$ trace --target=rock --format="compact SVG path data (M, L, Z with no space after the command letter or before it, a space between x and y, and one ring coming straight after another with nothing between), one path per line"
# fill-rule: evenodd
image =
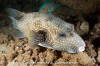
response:
M92 31L91 32L91 36L90 37L92 41L93 39L93 44L97 45L95 44L99 45L97 44L98 42L97 41L99 41L100 35L100 22L96 24L95 24ZM98 39L99 40L97 40L97 39Z
M0 66L6 66L7 62L6 58L3 54L1 57L0 55Z
M40 62L44 62L45 61L45 57L44 53L40 52L42 53L39 53Z
M83 65L94 65L95 63L92 58L88 56L85 52L83 52L76 54L72 54L64 52L62 52L62 58L60 58L54 63L59 62L57 63L64 62L61 64L69 64L78 66Z
M64 20L69 21L67 22L71 22L72 19L70 19L76 16L75 10L67 6L62 6L54 10L53 14L59 17ZM64 10L63 11L63 9L64 9ZM73 18L73 20L74 20L74 19Z
M97 20L100 24L100 15L97 16Z
M76 30L79 35L83 35L88 33L89 31L89 26L88 22L84 21L80 22L78 22L76 28Z
M46 53L45 51L46 57L45 56L46 62L52 62L56 59L56 55L54 51L49 49L47 49Z
M7 66L26 66L28 65L23 62L19 62L14 59L13 61L8 63Z
M11 26L11 22L10 24L11 21L10 18L4 15L0 15L0 27Z
M87 41L86 42L87 47L86 45L86 51L89 56L94 58L95 56L96 58L97 54L94 48L94 46L91 42Z
M100 63L100 47L98 50L97 62Z
M8 43L8 35L6 35L2 33L0 33L0 44L7 43Z
M6 54L10 53L10 47L6 44L0 44L0 53L1 51L0 55Z
M85 0L54 0L57 1L59 3L66 5L73 8L81 11L86 14L92 13L96 10L95 6L96 8L96 2L99 0L87 0L89 1Z
M85 53L79 53L77 56L79 57L78 62L83 65L90 65L90 66L95 64L92 58L90 57Z
M17 53L16 52L12 52L8 54L7 53L7 57L6 55L8 61L11 61L9 62L13 61L13 60L17 55Z

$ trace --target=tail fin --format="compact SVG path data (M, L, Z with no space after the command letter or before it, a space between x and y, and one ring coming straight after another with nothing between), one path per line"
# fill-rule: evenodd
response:
M24 13L12 8L6 8L6 12L7 12L9 16L13 17L17 20L21 18L22 16L23 18Z

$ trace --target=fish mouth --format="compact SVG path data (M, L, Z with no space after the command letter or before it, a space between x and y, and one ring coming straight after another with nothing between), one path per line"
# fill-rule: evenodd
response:
M83 52L85 50L85 46L82 46L78 48L78 52Z
M67 51L67 52L72 53L79 53L84 51L86 49L84 48L86 47L82 46L80 47L79 47L75 49L76 48L68 50Z
M40 30L34 33L34 35L33 40L35 44L43 43L41 44L45 43L48 43L48 34L47 30Z

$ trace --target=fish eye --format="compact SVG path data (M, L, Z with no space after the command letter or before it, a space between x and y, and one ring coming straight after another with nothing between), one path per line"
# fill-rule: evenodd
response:
M59 36L62 37L66 37L66 34L64 33L60 33Z

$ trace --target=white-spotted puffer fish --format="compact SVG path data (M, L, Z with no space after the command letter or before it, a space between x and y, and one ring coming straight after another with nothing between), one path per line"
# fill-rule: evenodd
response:
M24 13L14 9L10 8L8 8L7 11L9 14L9 16L12 21L12 22L14 29L16 29L21 32L18 32L15 34L12 33L14 37L21 38L27 37L28 39L29 44L32 48L32 46L34 47L39 45L40 46L44 47L49 48L60 51L66 51L70 53L77 53L81 52L85 50L85 46L86 46L84 41L83 40L74 30L74 25L67 22L66 22L58 17L53 16L55 15L41 13L37 12L29 13Z

